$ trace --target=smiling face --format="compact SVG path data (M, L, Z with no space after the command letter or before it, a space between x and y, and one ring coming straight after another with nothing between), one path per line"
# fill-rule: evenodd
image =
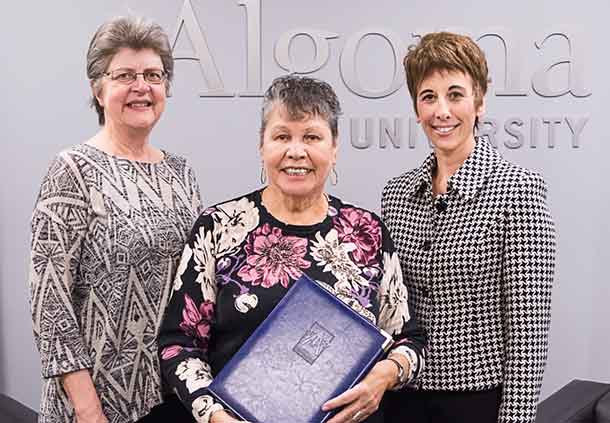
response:
M284 196L299 198L314 198L322 194L326 180L332 167L336 162L337 147L328 123L325 119L319 116L308 116L302 120L292 120L282 105L276 105L270 113L267 122L262 138L260 152L269 182L269 187L280 192Z
M475 146L474 129L475 119L484 113L484 104L482 98L477 102L472 81L470 77L461 72L447 71L436 71L422 81L417 92L417 111L418 121L437 152L446 156L454 156L467 157Z
M136 81L130 84L121 83L104 76L100 89L94 94L100 104L104 109L105 125L117 130L140 131L150 131L161 115L165 108L166 91L165 82L158 84L150 84L144 81L142 75L138 75ZM138 73L151 69L163 70L163 65L160 56L151 49L134 50L129 48L122 48L114 56L108 67L109 72L121 69L134 71Z

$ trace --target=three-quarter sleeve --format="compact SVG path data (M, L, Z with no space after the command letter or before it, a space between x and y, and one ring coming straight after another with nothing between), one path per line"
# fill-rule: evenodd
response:
M410 370L404 385L394 387L398 389L415 382L423 370L425 363L425 354L426 336L424 332L419 326L410 308L408 298L408 291L404 283L399 258L394 249L393 243L386 228L383 225L383 241L382 245L383 255L383 274L379 291L379 297L380 311L378 321L378 326L391 334L395 342L389 354L402 354L410 364Z
M215 281L215 266L214 247L212 237L213 223L209 216L201 216L196 222L184 249L175 279L172 296L167 307L158 340L161 359L161 368L164 378L176 392L187 409L191 410L197 422L208 422L212 413L223 407L206 394L206 388L212 381L212 371L208 361L208 348L215 311L217 288Z
M52 163L42 183L31 221L31 253L29 271L30 302L35 342L40 353L42 376L48 378L83 369L92 367L92 360L83 338L83 332L76 315L73 303L73 291L78 288L75 282L78 276L82 243L87 231L90 205L88 192L77 167L67 154L61 154Z
M506 357L502 399L498 421L502 423L523 422L533 422L536 414L536 409L547 355L548 339L551 311L551 291L554 273L555 252L556 248L554 225L546 201L546 185L540 176L533 174L523 180L508 216L507 230L505 236L505 250L502 285L505 320L505 335Z
M186 179L189 185L191 202L191 207L195 215L195 216L199 216L203 210L202 200L199 186L194 170L189 166L187 166L187 175Z

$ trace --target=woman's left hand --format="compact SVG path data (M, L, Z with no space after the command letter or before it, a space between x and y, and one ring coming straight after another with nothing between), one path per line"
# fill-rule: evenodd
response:
M397 369L393 362L386 360L382 360L376 364L363 380L352 388L325 403L322 408L323 411L328 411L336 408L343 407L343 409L327 422L329 423L347 423L360 422L364 420L378 409L382 398L385 391L393 386L397 380Z

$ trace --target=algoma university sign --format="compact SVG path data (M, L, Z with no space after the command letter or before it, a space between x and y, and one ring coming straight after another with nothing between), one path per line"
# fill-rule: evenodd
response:
M369 99L380 99L396 93L404 83L402 59L408 47L398 33L388 28L367 28L345 36L323 29L298 27L285 32L274 42L274 61L285 71L309 75L328 65L333 39L346 38L340 53L338 72L344 84L354 95ZM490 40L500 49L503 62L504 77L491 85L489 95L500 97L526 97L581 99L589 97L592 93L585 80L585 63L584 37L574 29L549 31L530 43L525 43L516 36L514 31L503 27L494 27L469 35L479 42ZM174 51L175 61L196 61L202 76L198 95L202 97L262 97L261 45L262 41L262 0L238 0L235 5L244 8L246 13L245 25L247 36L246 54L244 58L245 86L238 90L227 89L223 81L222 74L214 59L214 48L208 44L206 33L197 16L190 0L184 0L171 35L171 41L174 48L182 38L188 37L192 51ZM581 145L581 136L589 120L589 116L564 114L553 116L511 116L501 121L488 117L482 119L480 134L487 135L496 146L500 141L506 148L543 147L554 148L559 131L569 131L571 147L576 148ZM374 146L400 148L404 145L414 149L421 134L413 116L389 117L349 117L350 141L355 148L364 149ZM366 54L360 47L366 37L380 37L387 45L394 57L393 68L388 66L391 82L387 87L371 89L360 80L357 68L359 54ZM531 74L528 87L524 77L524 48L531 48L543 55L545 45L553 38L561 38L565 47L565 54L549 59ZM296 37L306 37L313 45L315 54L310 62L293 60L295 52L290 49ZM421 29L410 33L414 44L427 30Z

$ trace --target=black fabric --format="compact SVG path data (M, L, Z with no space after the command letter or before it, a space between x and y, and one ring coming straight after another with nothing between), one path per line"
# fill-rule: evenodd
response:
M595 409L596 419L596 423L610 423L610 391L603 396L603 397L599 399Z
M177 396L173 395L165 399L163 403L154 407L149 414L137 421L136 423L161 423L176 422L185 423L194 422L196 421L180 401Z
M378 410L371 415L365 420L361 423L385 423L383 416L382 410Z
M492 390L478 391L416 391L388 392L383 404L384 410L384 423L498 423L498 413L501 400L501 389L497 388Z
M37 420L37 413L28 407L4 395L0 394L0 422L13 423L35 423Z
M606 393L610 391L610 385L601 383L579 380L574 380L539 404L537 414L536 423L597 423L594 419L595 407L599 399Z

